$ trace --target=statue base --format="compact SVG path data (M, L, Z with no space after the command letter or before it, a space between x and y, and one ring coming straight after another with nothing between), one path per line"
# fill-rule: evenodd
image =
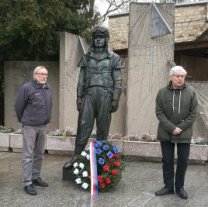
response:
M73 168L67 168L63 167L63 180L73 181L74 183L74 181L76 178L76 177L73 172Z

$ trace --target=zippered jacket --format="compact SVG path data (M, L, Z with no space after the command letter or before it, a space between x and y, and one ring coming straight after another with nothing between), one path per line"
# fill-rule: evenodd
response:
M160 141L167 141L183 143L190 143L192 135L192 126L197 116L198 112L198 103L196 94L192 87L186 83L184 85L181 89L173 89L171 82L164 88L160 89L157 95L156 100L156 115L159 121L158 131L157 132L157 139ZM178 127L182 130L181 134L177 135L172 135L173 130Z
M50 122L52 106L52 95L50 87L48 84L39 84L35 81L33 80L30 82L26 83L20 88L16 98L15 105L15 109L18 120L20 122L24 125L35 126L37 126L47 124Z

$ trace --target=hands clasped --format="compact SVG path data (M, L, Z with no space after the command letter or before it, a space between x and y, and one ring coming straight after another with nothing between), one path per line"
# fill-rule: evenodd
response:
M172 132L173 135L179 135L182 131L183 130L178 127L176 127Z

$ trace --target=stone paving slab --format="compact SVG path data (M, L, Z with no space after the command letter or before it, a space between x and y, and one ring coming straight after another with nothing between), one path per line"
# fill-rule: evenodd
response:
M123 178L114 191L100 194L96 200L91 199L90 193L80 189L74 184L68 181L62 181L62 168L65 162L69 160L67 156L45 155L45 159L43 165L42 178L49 183L49 187L45 188L37 187L38 196L33 196L27 195L23 190L21 179L22 181L21 162L21 153L5 152L0 152L0 207L15 207L19 206L24 207L82 207L185 207L208 207L208 165L188 165L185 187L189 195L189 200L183 200L175 195L171 195L160 197L155 197L154 192L163 186L162 173L162 163L140 162L129 162L123 174Z

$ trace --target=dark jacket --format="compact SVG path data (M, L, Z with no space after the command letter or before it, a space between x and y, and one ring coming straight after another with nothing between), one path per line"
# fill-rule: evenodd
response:
M20 122L24 125L35 126L47 124L49 123L51 117L52 103L52 95L50 87L46 84L45 85L39 84L38 84L34 81L30 81L32 82L25 83L20 89L16 98L15 107L17 117L19 122Z
M77 88L78 96L82 96L84 91L85 90L90 87L97 86L99 86L107 88L113 93L113 99L115 100L119 100L122 86L121 72L120 70L122 67L121 58L115 53L109 49L108 50L108 51L104 53L99 56L96 56L95 53L89 51L88 53L83 56L79 64L80 69L81 68L79 76L78 84Z
M157 137L159 141L167 141L183 143L190 143L192 135L192 126L195 119L197 115L197 109L198 103L196 95L192 87L185 83L181 89L174 89L172 86L171 81L168 86L159 90L156 100L156 115L159 121ZM182 130L181 134L177 135L172 135L172 131L177 127L181 128Z

